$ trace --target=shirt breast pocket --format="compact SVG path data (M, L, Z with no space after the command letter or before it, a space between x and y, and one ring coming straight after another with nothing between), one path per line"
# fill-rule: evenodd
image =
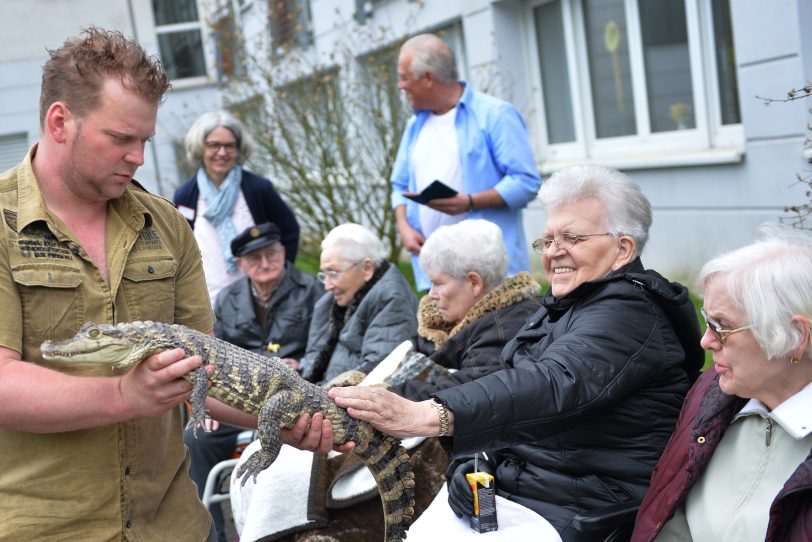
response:
M37 349L44 340L62 340L72 336L84 321L85 310L84 301L81 292L82 276L80 270L72 267L37 264L25 264L12 268L12 275L20 295L22 314L23 344Z
M122 286L124 291L128 313L126 320L156 321L170 323L174 323L175 293L175 279L177 264L173 258L158 259L128 262L123 272Z

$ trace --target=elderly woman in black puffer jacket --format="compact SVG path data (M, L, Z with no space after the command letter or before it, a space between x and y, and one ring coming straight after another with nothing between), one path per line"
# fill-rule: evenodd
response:
M331 389L330 395L354 417L370 421L379 429L394 436L445 435L454 461L449 471L449 514L430 528L430 538L439 539L453 515L472 515L473 505L465 474L473 471L472 453L487 451L499 496L525 507L529 518L544 517L566 542L600 539L601 533L581 533L573 523L574 516L615 504L640 501L654 466L673 430L682 400L703 361L698 322L686 288L642 267L639 256L647 239L652 207L636 185L621 173L597 166L576 166L555 173L543 186L539 196L547 211L546 229L533 246L540 254L551 287L540 308L501 353L501 370L468 383L433 393L433 399L415 403L382 389L356 387ZM428 539L417 536L417 524L409 533L410 540Z

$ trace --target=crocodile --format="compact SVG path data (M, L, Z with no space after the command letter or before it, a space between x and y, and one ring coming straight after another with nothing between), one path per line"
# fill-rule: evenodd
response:
M75 336L63 341L45 341L41 347L44 360L109 363L121 368L132 367L148 356L167 349L182 348L188 356L200 355L205 364L214 364L215 372L209 379L203 365L183 377L192 383L190 424L196 429L204 427L206 416L205 399L206 394L228 405L258 417L258 431L261 448L242 464L236 473L243 485L251 475L254 479L278 457L282 444L281 430L293 426L301 414L321 412L332 423L334 443L356 442L354 451L370 469L380 492L385 516L385 542L403 541L414 512L414 476L408 454L398 440L375 429L371 424L351 417L328 397L324 388L305 381L298 373L279 358L261 355L181 325L142 321L114 324L85 323Z

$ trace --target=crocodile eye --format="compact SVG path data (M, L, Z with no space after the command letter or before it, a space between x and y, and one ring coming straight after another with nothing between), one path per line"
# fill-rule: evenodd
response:
M98 329L94 328L95 329L91 329L88 334L91 338L95 338L99 336L100 332Z

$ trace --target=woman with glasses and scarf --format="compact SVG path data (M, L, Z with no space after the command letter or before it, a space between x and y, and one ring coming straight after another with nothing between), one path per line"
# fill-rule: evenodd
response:
M187 159L190 164L199 165L197 173L176 189L173 201L192 227L200 250L210 298L213 304L221 289L245 275L237 265L230 248L231 241L241 232L254 225L272 222L279 227L287 261L295 262L299 239L299 226L294 214L278 194L270 180L245 169L242 165L249 157L253 146L251 137L240 122L226 110L202 114L187 132L185 140Z
M396 266L387 261L388 252L379 238L359 224L347 223L333 228L321 243L320 272L317 276L323 282L326 293L316 304L311 323L305 356L299 360L285 359L289 364L300 370L304 378L318 384L324 384L340 374L354 369L367 374L399 344L415 335L417 326L416 315L417 299L412 288Z
M807 232L783 230L768 226L763 229L763 239L709 261L699 273L698 284L704 298L703 314L708 325L700 344L713 355L714 366L701 376L686 398L677 427L655 471L636 523L633 541L689 541L693 540L788 541L812 540L812 322L812 238Z
M474 471L476 453L486 451L488 459L479 454L478 468L495 474L497 512L509 510L534 525L534 540L545 540L542 532L551 525L557 533L546 540L600 540L607 530L599 526L594 532L575 522L575 516L622 503L636 504L643 496L653 469L676 422L681 402L703 363L698 322L686 288L644 268L639 257L647 239L652 207L639 188L620 172L597 166L576 166L559 171L544 183L538 195L547 212L543 236L534 243L550 285L539 309L500 352L501 369L465 384L434 392L429 400L411 401L381 388L348 387L331 389L329 395L353 416L371 422L382 431L397 437L441 436L454 461L447 472L448 496L442 492L409 532L409 540L468 539L468 517L473 514L473 495L464 475Z

